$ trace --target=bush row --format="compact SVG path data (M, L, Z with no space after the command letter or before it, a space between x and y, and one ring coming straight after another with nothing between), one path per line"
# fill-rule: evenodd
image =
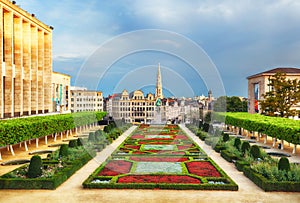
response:
M103 118L107 114L104 112L79 112L81 113L64 114L60 115L42 116L31 117L23 118L19 118L7 120L0 120L0 146L3 146L15 144L28 140L41 137L52 134L62 132L68 130L74 129L75 127L82 126L94 123Z
M249 131L253 131L262 133L275 138L286 141L290 143L296 144L300 144L300 125L299 121L286 118L264 116L259 114L239 113L227 113L225 114L219 113L221 117L226 115L225 123L229 125L243 128Z
M8 178L6 174L0 177L0 189L55 189L64 182L78 170L90 160L91 160L93 156L89 153L87 152L83 154L82 153L81 157L71 162L68 162L68 165L54 175L50 178ZM25 167L27 166L23 166L14 170L15 171L20 170L20 169Z

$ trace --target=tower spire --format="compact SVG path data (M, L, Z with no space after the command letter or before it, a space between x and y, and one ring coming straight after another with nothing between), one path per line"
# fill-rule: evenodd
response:
M156 84L156 95L155 93L156 98L158 98L163 99L162 86L161 72L160 69L160 62L158 65L157 79Z

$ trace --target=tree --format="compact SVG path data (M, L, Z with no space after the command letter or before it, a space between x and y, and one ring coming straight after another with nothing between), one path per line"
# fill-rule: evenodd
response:
M300 81L296 79L292 80L290 79L286 79L286 73L277 72L274 76L269 78L269 82L268 86L270 87L270 91L266 92L263 96L264 100L260 100L260 104L261 108L263 114L270 116L275 116L279 115L280 117L284 117L295 116L298 112L294 109L290 108L300 102Z
M235 96L230 97L224 96L220 96L214 103L213 110L216 112L247 112L247 101L242 101L239 97Z

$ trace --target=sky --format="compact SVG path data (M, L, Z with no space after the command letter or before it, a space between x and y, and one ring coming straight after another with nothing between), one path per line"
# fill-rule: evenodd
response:
M17 5L30 13L34 13L37 18L46 24L54 27L53 34L53 70L67 74L72 75L72 85L101 90L105 96L127 89L129 91L140 89L153 92L156 82L157 67L160 62L165 96L189 97L203 94L207 95L208 90L212 89L214 96L226 95L247 97L247 77L254 74L278 67L300 67L300 1L294 0L245 0L241 1L229 0L192 0L188 1L170 0L129 0L87 0L83 1L71 0L17 0Z

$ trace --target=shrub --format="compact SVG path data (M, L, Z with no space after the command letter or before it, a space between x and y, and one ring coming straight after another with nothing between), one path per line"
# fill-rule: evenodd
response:
M203 131L208 132L209 131L209 127L210 127L209 123L204 123L203 126Z
M290 169L290 164L288 158L284 157L281 157L278 163L278 170L282 170L289 171Z
M250 148L250 146L249 142L245 141L247 142L243 142L241 148L242 153L245 154L247 150L248 152Z
M226 142L229 140L229 134L225 133L223 135L223 141Z
M251 156L255 159L262 157L261 156L260 149L257 145L253 145L252 147L251 145L250 152Z
M203 141L204 141L207 136L204 132L200 131L198 131L196 135Z
M82 146L82 142L79 137L77 140L77 146Z
M235 138L234 141L234 146L238 149L240 149L241 142L240 138Z
M77 147L77 140L70 140L69 143L69 145L67 145L71 148L73 148Z
M27 175L28 175L29 178L34 178L38 177L42 175L42 160L40 156L36 155L31 158L29 166Z
M95 131L95 139L96 141L100 141L101 139L101 134L102 134L100 130L96 130L98 131Z
M94 132L90 132L88 138L89 143L90 142L94 142L95 140L95 133Z
M63 157L68 156L68 145L64 144L65 145L61 145L59 153L59 156Z

